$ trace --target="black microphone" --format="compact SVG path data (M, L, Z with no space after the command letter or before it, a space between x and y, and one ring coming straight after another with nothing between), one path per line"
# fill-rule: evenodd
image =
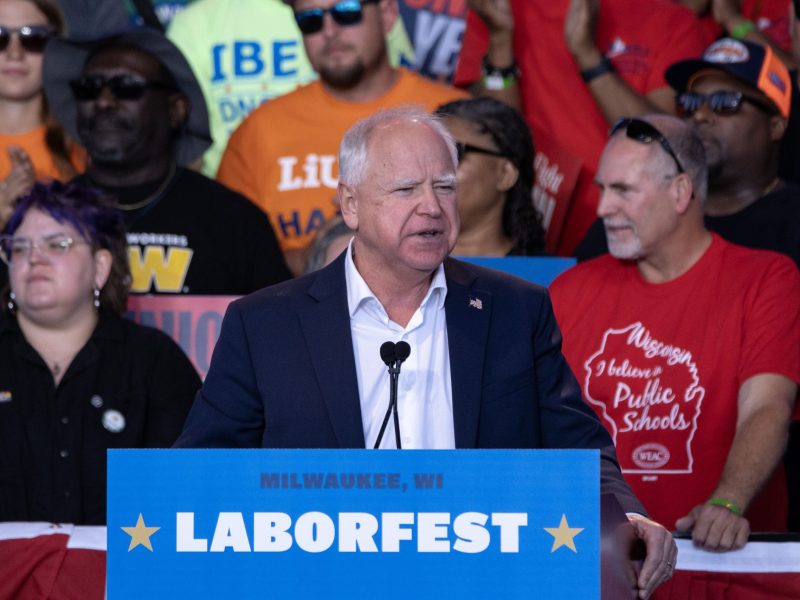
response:
M410 354L410 346L407 342L401 341L396 344L390 341L381 344L380 353L382 361L389 367L390 381L390 401L377 439L373 448L378 449L383 436L391 413L394 417L394 423L396 442L396 446L398 449L402 448L400 439L399 420L397 406L397 389L401 364Z
M409 344L404 341L399 341L395 346L395 355L398 362L398 370L399 368L399 364L406 360L410 354L411 349Z
M383 361L387 366L391 367L396 358L396 343L389 341L382 343L380 350L380 356Z

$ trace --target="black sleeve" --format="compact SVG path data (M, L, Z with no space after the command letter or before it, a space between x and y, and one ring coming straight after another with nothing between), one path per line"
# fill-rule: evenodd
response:
M243 196L242 199L244 208L242 218L245 240L245 246L253 252L246 262L248 266L246 274L246 288L251 292L286 280L292 277L286 264L281 250L268 216Z
M153 364L148 379L148 401L143 446L165 448L171 447L180 434L196 393L200 388L202 383L193 365L178 345L170 338L160 332L154 332L156 342L153 348Z
M575 252L575 256L579 263L602 255L608 253L607 241L604 227L601 219L597 219L592 225L583 239L578 246Z
M798 85L798 72L795 70L790 73L792 84L792 101L790 115L787 126L782 139L780 154L779 175L784 180L800 184L800 89Z

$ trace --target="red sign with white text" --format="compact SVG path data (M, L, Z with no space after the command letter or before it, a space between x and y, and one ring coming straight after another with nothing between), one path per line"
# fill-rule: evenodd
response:
M128 302L128 316L137 323L157 328L165 333L178 343L190 359L202 378L207 374L214 346L219 336L222 320L227 307L238 296L147 295L130 295Z

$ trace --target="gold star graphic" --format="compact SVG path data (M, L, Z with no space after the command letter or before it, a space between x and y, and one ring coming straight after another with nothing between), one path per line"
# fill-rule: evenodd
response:
M551 553L555 551L562 546L566 546L576 553L577 551L574 541L575 537L585 529L581 528L570 528L567 521L566 516L562 514L561 520L558 528L544 528L548 533L554 537L554 541L551 549Z
M131 541L128 550L129 552L140 544L152 552L153 550L150 538L154 533L158 531L161 527L147 527L144 522L142 514L140 513L135 527L121 527L121 529L131 536Z

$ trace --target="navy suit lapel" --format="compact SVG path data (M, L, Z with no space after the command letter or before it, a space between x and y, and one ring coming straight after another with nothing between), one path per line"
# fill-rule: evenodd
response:
M477 275L465 264L448 258L444 263L448 289L445 304L452 385L455 440L457 448L476 448L481 399L483 367L491 313L492 293L472 287Z
M357 379L348 311L343 254L339 259L319 272L316 280L309 289L309 294L316 302L300 311L301 326L308 347L316 378L327 409L334 433L341 448L365 448Z

